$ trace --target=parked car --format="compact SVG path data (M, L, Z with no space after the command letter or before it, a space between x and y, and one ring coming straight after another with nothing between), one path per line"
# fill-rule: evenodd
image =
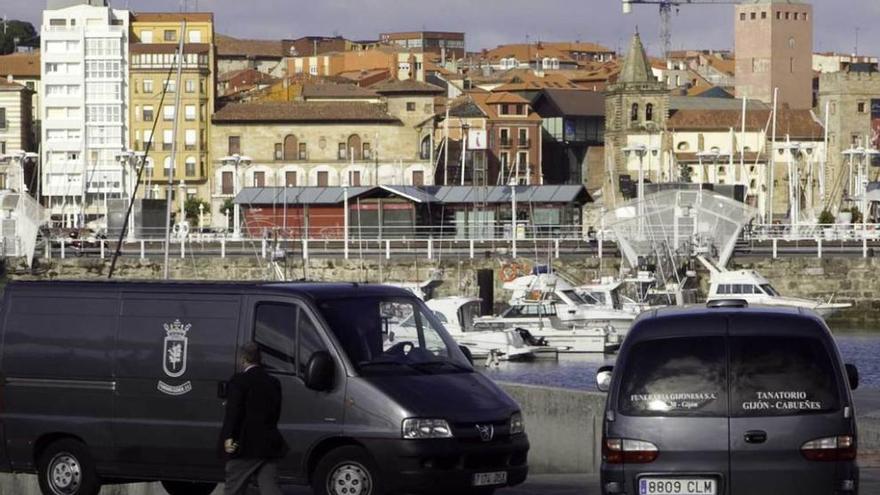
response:
M855 495L858 491L859 472L856 463L857 443L856 422L851 390L858 386L858 371L852 365L844 365L827 325L818 315L806 309L750 307L743 301L720 300L703 307L650 311L640 316L621 348L615 368L603 368L596 374L600 390L608 391L602 442L601 486L603 494L670 495Z
M101 484L161 480L170 494L209 494L224 477L218 438L224 411L225 383L235 371L240 345L255 341L262 349L266 368L282 382L283 400L280 429L292 449L279 465L281 481L312 486L316 494L453 493L490 493L497 487L520 484L526 479L528 443L518 405L483 375L476 373L468 359L420 300L404 289L353 284L256 284L79 282L12 282L6 289L0 318L2 335L0 433L0 471L37 473L43 494L96 495Z

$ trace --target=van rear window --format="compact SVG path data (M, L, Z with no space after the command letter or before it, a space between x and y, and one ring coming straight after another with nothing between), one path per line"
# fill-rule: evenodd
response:
M813 338L791 337L751 337L734 337L730 339L731 367L731 415L735 417L780 416L825 413L839 410L840 404L837 373L834 368L832 358L823 342Z
M705 416L727 416L727 380L725 339L721 337L706 337L694 338L686 337L642 342L633 346L628 354L619 394L618 409L621 414L633 416L684 417Z

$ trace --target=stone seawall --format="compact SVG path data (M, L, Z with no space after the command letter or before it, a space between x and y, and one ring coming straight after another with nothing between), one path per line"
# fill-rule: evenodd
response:
M812 257L770 259L746 257L734 260L730 268L754 269L769 279L782 294L794 296L854 303L854 308L842 312L832 320L832 327L880 331L880 258L839 257L820 259ZM305 266L300 259L289 260L282 268L283 276L289 280L307 279L319 281L414 282L427 280L433 270L442 270L445 282L438 290L439 295L477 295L476 272L480 269L494 269L498 274L506 261L501 258L484 257L471 260L467 258L447 258L440 260L414 259L398 261L312 259ZM254 257L243 258L208 258L172 259L170 271L172 280L278 280L276 272L267 262ZM40 260L33 270L12 266L6 271L9 279L106 279L109 266L109 260L69 258L64 260ZM554 261L554 269L574 280L587 281L603 275L617 275L621 261L616 258L585 258L581 260L567 259ZM161 279L163 266L156 260L121 259L114 279ZM503 303L508 295L501 290L502 282L495 277L495 303ZM708 288L708 274L699 266L698 275L702 293ZM534 263L525 259L519 262L527 271Z

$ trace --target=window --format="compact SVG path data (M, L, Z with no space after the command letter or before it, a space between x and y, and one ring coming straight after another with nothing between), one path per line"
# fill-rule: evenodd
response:
M261 171L257 171L253 173L253 186L262 188L266 186L265 177L265 172Z
M229 171L226 171L221 173L221 194L226 195L231 195L235 192L233 192L234 183L233 172Z
M731 374L730 379L731 401L731 417L781 416L795 416L835 411L839 409L839 395L836 380L840 373L834 369L831 357L822 342L817 339L797 337L752 337L730 337Z
M618 400L621 414L629 416L652 416L675 417L696 416L723 417L727 415L727 375L725 338L721 337L706 337L696 338L686 337L642 342L633 346L630 352L631 363L638 363L638 366L629 366L623 370L621 393Z
M149 105L145 105L143 108L143 120L146 122L152 122L154 119L154 110L153 106Z
M189 42L192 43L201 43L202 40L201 31L195 30L191 30L188 34Z
M430 159L431 155L432 147L432 140L431 136L426 136L421 140L420 153L420 159L425 160Z
M767 13L766 11L762 11L761 14L761 18L762 20L766 20L767 18Z
M286 161L292 161L296 160L297 144L297 138L293 135L288 135L284 137L283 150L283 159Z
M88 105L86 108L86 121L90 123L100 122L115 123L121 122L121 107L118 105Z
M85 75L87 79L117 79L122 77L121 64L118 60L87 60L85 63Z
M423 186L424 184L424 172L419 170L412 172L412 185L415 186Z
M654 108L653 104L647 104L646 107L646 121L651 122L653 121L653 112Z
M241 154L241 136L228 136L228 154L230 155Z
M195 93L196 91L196 81L191 79L187 79L185 83L185 91L188 93Z
M791 14L790 12L786 12L785 15L785 20L790 20L791 18Z
M307 366L311 358L315 353L326 349L314 322L304 310L299 309L297 323L298 343L297 362L298 376L305 377Z
M296 187L297 183L297 171L286 171L285 174L285 187Z
M193 121L196 120L197 114L196 106L194 105L186 105L185 108L185 120L189 121Z
M279 161L283 159L284 155L283 154L283 145L280 143L276 143L274 146L274 159L275 161Z
M140 38L141 42L146 43L152 43L153 41L153 32L148 30L143 30L145 31L141 31Z
M163 151L171 151L173 144L173 130L163 130Z
M6 108L4 108L0 107L0 129L6 129L7 127L6 114Z
M525 172L524 167L528 164L529 160L528 158L529 156L528 152L522 151L521 151L517 153L517 163L522 167Z
M50 19L50 23L49 21L50 26L55 27L65 27L67 26L66 19Z
M197 149L198 131L195 129L185 129L185 150L189 151L193 151Z
M165 30L164 33L164 41L168 42L175 41L176 41L176 31L172 30Z
M171 157L165 157L163 165L164 175L167 177L171 176L173 166Z
M298 144L299 150L299 154L298 156L299 160L308 160L307 145L306 143L300 143Z
M167 105L163 107L163 120L168 121L173 121L174 119L175 110L174 106L168 105Z
M196 174L196 159L193 157L187 157L185 163L185 175L188 177L194 177Z
M143 79L143 92L146 94L152 94L153 90L153 80L149 79L145 79L144 81Z
M407 102L406 104L406 108L408 112L414 112L416 109L416 103L414 102Z
M635 103L633 103L631 109L631 114L630 118L631 122L637 122L639 119L639 105Z
M501 152L499 156L500 168L502 175L506 175L506 171L509 170L509 152ZM506 177L503 179L506 185Z
M750 17L751 20L756 20L757 17L756 12L751 12Z
M326 171L318 171L317 174L317 186L322 187L327 187L329 184L329 173Z
M528 132L528 128L518 128L518 145L521 147L528 147L529 145Z
M175 93L176 91L176 81L174 80L166 80L164 83L164 87L166 92L169 93Z
M254 328L254 341L262 350L263 364L269 369L275 372L295 374L296 370L296 323L298 310L295 305L278 303L261 303L256 306Z
M861 113L866 113L866 103L864 102L859 102L858 105L858 112Z
M501 128L503 129L500 129L500 145L505 147L511 145L510 134L510 130L505 128Z
M372 158L371 151L371 144L369 143L363 143L362 148L362 156L364 160L368 160Z
M347 157L347 144L345 143L339 143L338 146L338 159L341 160L345 160Z
M790 37L788 41L788 45L790 49L795 49L796 47L796 40L794 37Z
M347 145L347 151L352 155L348 158L355 160L362 160L362 155L361 138L357 135L352 135L348 138Z
M777 11L776 14L776 18L777 20L781 20L781 14L783 14L779 11Z
M349 184L350 186L354 186L356 187L361 185L361 175L360 171L349 171Z

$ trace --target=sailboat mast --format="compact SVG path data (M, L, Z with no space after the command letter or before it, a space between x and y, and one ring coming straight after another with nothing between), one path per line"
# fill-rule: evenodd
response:
M163 276L165 280L169 280L169 258L171 227L172 197L174 180L174 175L177 156L178 139L177 138L180 115L179 111L181 95L181 89L182 69L184 61L184 43L186 28L186 21L181 21L177 62L178 63L175 87L175 98L172 145L171 154L170 167L167 172L168 176L168 180L166 194L166 216ZM186 192L182 190L182 195Z

